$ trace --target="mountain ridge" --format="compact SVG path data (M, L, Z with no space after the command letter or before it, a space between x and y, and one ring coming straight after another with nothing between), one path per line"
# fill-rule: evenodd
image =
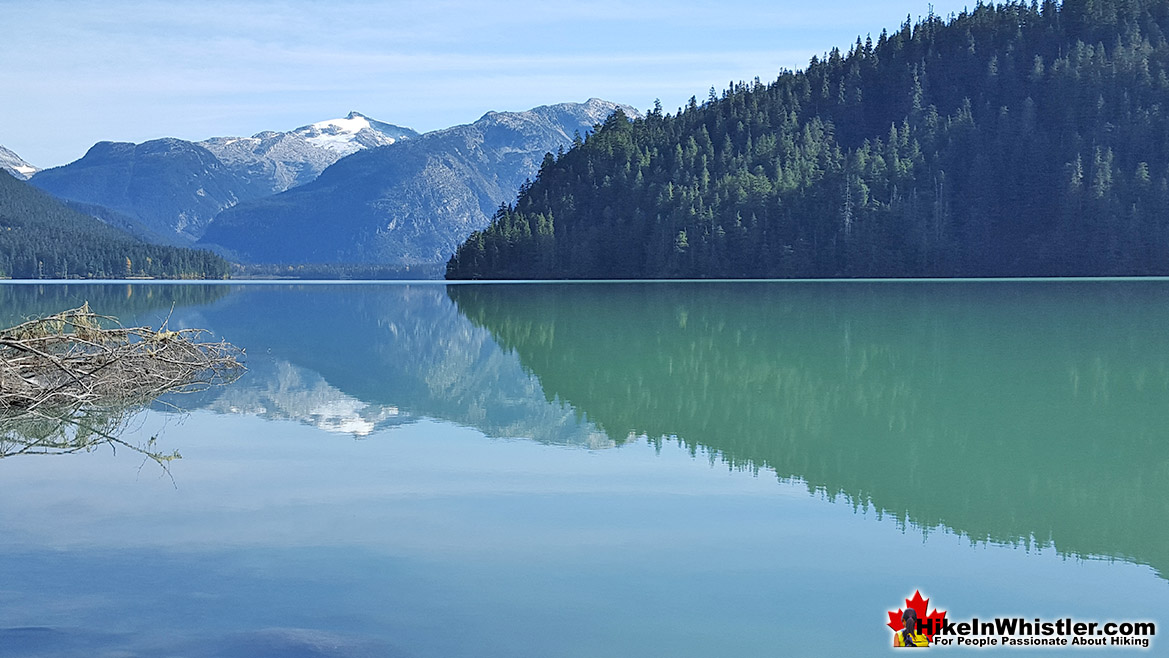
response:
M92 146L83 157L69 164L36 172L31 183L66 201L103 207L141 222L152 234L166 236L166 242L194 243L219 212L242 201L274 194L315 179L320 172L349 153L417 136L416 132L351 112L346 119L332 119L309 124L286 132L264 131L251 137L214 137L196 143L169 137L138 143L102 141Z
M536 173L546 154L569 146L618 108L637 116L635 109L594 98L582 103L560 103L518 112L486 112L477 122L435 131L385 147L352 154L326 169L315 181L277 195L242 204L220 213L198 244L217 248L245 262L294 262L383 263L409 265L445 262L461 239L483 225L500 204L511 201L527 179Z
M175 138L162 138L137 144L125 142L98 142L80 159L70 164L41 171L31 178L30 183L63 200L102 206L137 220L154 232L192 241L219 211L236 203L242 198L250 198L264 194L266 187L263 181L257 182L239 176L203 146Z
M309 124L285 132L263 131L250 137L215 137L195 143L210 151L224 163L243 170L248 178L256 178L273 181L271 193L278 193L314 180L327 167L343 157L364 149L390 145L399 140L419 137L419 132L373 119L353 110L344 119L330 119Z

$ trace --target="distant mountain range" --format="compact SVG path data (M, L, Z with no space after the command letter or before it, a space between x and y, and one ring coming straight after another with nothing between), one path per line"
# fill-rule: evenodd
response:
M535 176L546 153L570 147L576 135L584 136L620 106L629 116L639 116L635 109L592 98L586 102L542 106L523 112L489 112L474 123L423 134L352 112L344 118L318 122L285 132L265 131L250 137L217 137L198 142L166 138L140 143L98 142L81 159L64 166L38 171L13 154L1 160L32 174L31 183L81 210L148 240L170 244L207 246L244 263L366 263L404 265L444 263L468 234L485 226L500 204L512 202L524 180Z
M140 222L149 231L174 241L193 243L219 212L240 202L277 193L311 180L336 160L361 149L391 144L400 139L418 136L413 130L371 120L355 112L345 118L319 122L287 132L264 131L250 138L218 137L195 143L168 137L139 144L111 142L96 143L82 158L70 164L37 172L32 184L64 200L102 206Z
M571 146L575 135L584 135L620 107L636 117L636 110L598 99L585 102L543 106L517 113L489 112L474 123L430 133L383 148L360 152L338 161L313 182L271 197L240 204L220 214L205 232L198 244L223 249L229 256L244 262L300 262L420 264L445 262L460 242L473 231L485 227L500 204L512 202L525 180L536 175L545 154Z
M29 182L63 200L102 206L133 218L152 231L190 243L194 241L218 212L239 202L272 193L272 182L252 178L221 161L205 147L179 139L165 138L138 144L114 142L101 142L95 145L80 159L70 164L38 172Z
M27 179L39 170L36 167L23 160L22 158L12 151L0 145L0 169L7 171L17 178L23 180Z

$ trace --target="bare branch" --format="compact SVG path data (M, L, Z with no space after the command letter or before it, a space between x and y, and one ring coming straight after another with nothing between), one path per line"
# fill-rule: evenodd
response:
M129 447L165 467L166 462L178 457L131 446L116 438L123 422L135 410L165 393L190 393L233 382L244 372L243 350L225 342L199 342L206 329L166 330L169 314L159 332L147 327L124 328L115 318L94 314L86 305L40 319L30 320L0 332L0 458L20 454L78 452L100 443Z

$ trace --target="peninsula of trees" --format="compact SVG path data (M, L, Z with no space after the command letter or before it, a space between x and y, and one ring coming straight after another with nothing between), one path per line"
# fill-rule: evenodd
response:
M44 279L57 278L173 278L195 279L228 278L231 264L211 252L146 243L91 216L75 210L24 182L17 180L6 172L0 172L0 278Z
M501 207L489 227L470 236L448 263L447 278L575 278L1168 275L1169 266L1169 0L1049 0L984 5L945 20L935 15L856 42L846 53L835 48L800 72L785 71L771 84L739 83L668 115L658 107L636 122L617 112L567 152L546 156L537 178L522 188L516 203Z

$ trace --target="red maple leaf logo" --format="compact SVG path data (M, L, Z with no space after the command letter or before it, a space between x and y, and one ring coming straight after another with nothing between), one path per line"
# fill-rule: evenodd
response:
M921 633L932 642L936 632L940 630L947 612L935 610L927 615L927 610L929 599L925 599L921 596L920 591L915 591L914 599L906 599L905 602L907 607L915 611L920 622ZM895 632L899 632L904 629L904 623L902 617L905 608L899 608L896 612L888 611L889 621L887 625Z

